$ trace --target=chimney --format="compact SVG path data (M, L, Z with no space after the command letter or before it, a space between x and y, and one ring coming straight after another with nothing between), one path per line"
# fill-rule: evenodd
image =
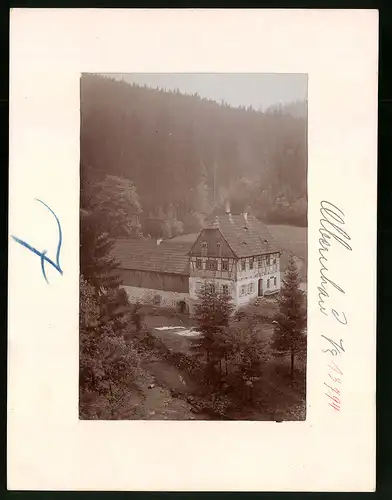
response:
M215 216L215 217L212 223L212 228L217 229L219 229L219 221L218 216Z
M163 240L161 239L163 238L161 238L157 240L157 245L159 246Z
M232 222L233 222L231 213L230 208L230 206L229 201L226 201L226 214L228 217L231 223Z

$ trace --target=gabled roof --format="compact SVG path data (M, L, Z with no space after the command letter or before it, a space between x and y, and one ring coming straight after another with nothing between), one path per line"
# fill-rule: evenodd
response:
M191 244L163 242L159 245L153 240L124 239L117 241L113 249L112 254L118 263L121 269L147 271L151 271L189 276L189 259L188 254Z
M239 215L225 214L227 215L216 216L208 222L206 228L214 228L219 230L237 257L246 257L278 252L282 252L273 237L264 224L253 216L249 215Z

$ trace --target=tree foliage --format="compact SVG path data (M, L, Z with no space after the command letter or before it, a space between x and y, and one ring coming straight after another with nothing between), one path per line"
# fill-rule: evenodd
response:
M305 298L305 294L300 288L300 277L295 262L294 257L290 255L288 266L282 282L281 290L277 300L278 306L278 311L275 317L276 322L274 331L273 348L278 354L289 354L291 361L291 377L294 373L294 365L296 356L304 352L306 348L306 338L305 333L307 317Z
M230 334L231 348L228 363L227 383L241 399L243 403L254 403L254 397L257 396L255 389L259 382L263 373L264 366L268 359L268 352L266 343L262 336L262 328L257 324L252 325L248 323L246 327L235 325L231 327Z
M136 351L124 339L110 323L102 321L100 315L100 304L94 289L82 276L80 282L80 374L79 378L80 394L80 414L82 418L116 418L126 405L126 400L129 395L130 388L139 375L140 367Z
M102 181L107 173L114 177L131 180L137 190L143 210L141 221L144 234L159 237L198 230L200 222L215 209L225 210L227 200L233 205L233 211L243 211L249 206L255 215L267 223L279 223L306 225L307 201L306 191L307 153L307 103L298 103L295 112L288 106L262 113L251 108L235 107L194 96L184 95L177 91L173 92L147 88L97 75L84 75L81 80L81 150L83 182L88 185L92 178ZM156 213L157 206L165 216L163 224ZM175 220L168 214L175 210Z
M256 396L256 387L261 377L264 365L268 358L267 346L262 334L261 316L256 315L247 317L246 322L239 322L237 316L233 315L234 309L229 296L220 293L213 283L205 283L200 290L198 302L195 307L195 317L202 337L197 346L206 354L205 374L216 395L227 397L231 395L228 401L237 402L241 404L253 404Z
M80 265L81 273L80 294L80 413L82 418L118 418L126 409L129 402L130 388L137 378L140 371L139 359L131 344L124 339L130 307L126 292L120 288L121 280L118 274L118 265L111 254L115 240L119 236L131 236L133 228L138 228L131 216L140 212L140 205L133 185L129 180L107 177L101 182L91 185L87 184L82 191Z

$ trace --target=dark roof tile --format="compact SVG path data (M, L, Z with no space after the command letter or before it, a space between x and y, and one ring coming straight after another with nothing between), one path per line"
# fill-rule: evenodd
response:
M120 269L162 272L163 273L174 274L189 275L189 260L187 255L190 245L186 244L163 242L159 245L153 240L147 240L127 239L117 241L112 253L114 258L118 261Z
M264 224L253 216L249 215L237 215L227 214L223 216L217 216L212 219L208 226L218 228L237 257L244 257L253 256L281 251L274 239Z

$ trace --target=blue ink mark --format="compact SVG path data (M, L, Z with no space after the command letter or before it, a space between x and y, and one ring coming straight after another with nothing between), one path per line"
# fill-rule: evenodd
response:
M51 208L45 203L39 199L35 199L42 204L52 213L56 220L58 227L59 234L58 236L59 238L56 255L56 262L53 262L47 255L47 250L44 250L41 252L26 242L12 235L12 237L15 241L23 246L29 250L33 253L39 256L41 260L41 267L43 276L47 283L49 283L46 275L45 266L45 262L51 265L63 276L63 272L60 265L60 253L62 242L62 232L60 222L58 218Z

